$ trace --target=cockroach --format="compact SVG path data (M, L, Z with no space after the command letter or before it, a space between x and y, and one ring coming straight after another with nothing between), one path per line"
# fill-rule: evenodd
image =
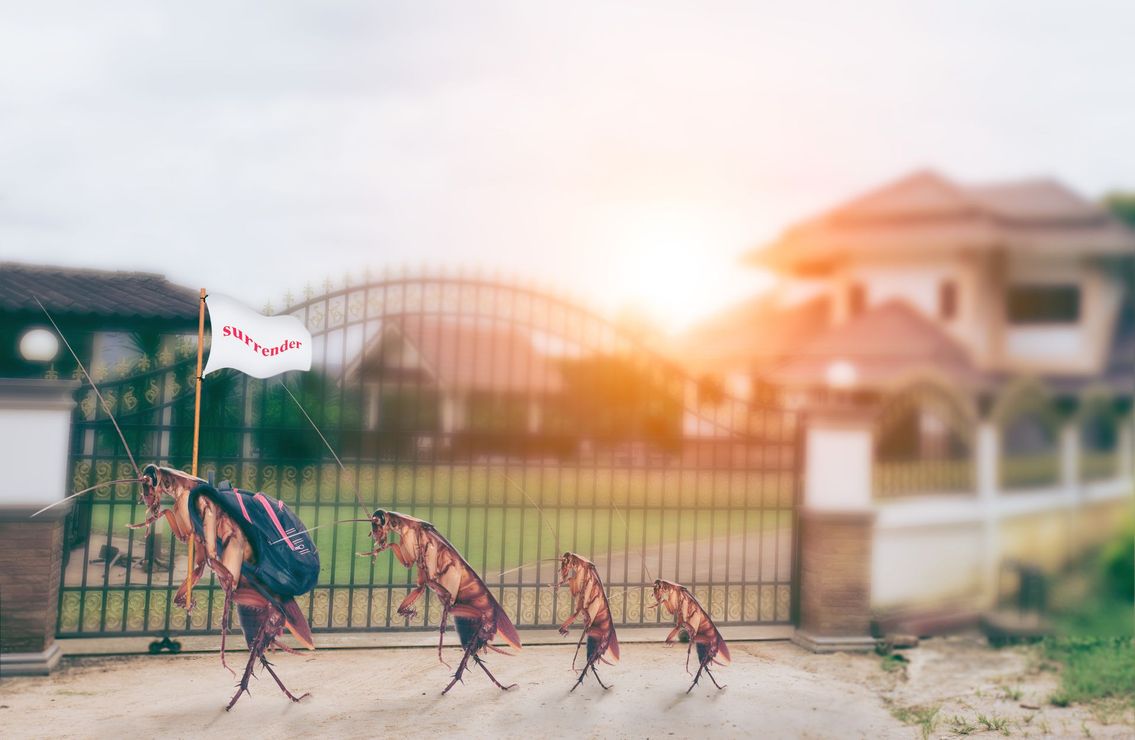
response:
M236 603L241 626L250 654L237 691L225 709L230 710L242 694L248 692L249 681L257 661L268 671L282 691L293 701L298 702L309 694L297 697L289 691L276 674L266 656L266 651L278 648L287 652L295 652L277 639L287 630L306 648L315 649L311 630L294 596L276 593L256 575L258 554L242 528L214 499L201 492L211 488L205 481L181 471L149 464L142 471L142 499L148 508L145 521L130 526L135 528L147 526L165 516L175 537L185 543L191 537L196 539L195 557L185 580L175 595L174 604L190 610L193 605L187 594L202 576L206 564L212 570L223 592L221 663L232 672L225 661L227 626L232 605ZM173 508L163 509L160 502L163 494L174 498Z
M700 663L698 672L686 693L690 692L697 683L703 670L719 690L726 687L718 684L709 669L709 663L714 662L724 666L731 662L728 646L707 612L685 586L661 579L656 579L653 584L653 594L657 602L649 606L655 608L662 605L676 618L676 625L664 642L672 644L680 631L684 630L689 638L686 666L688 674L691 649L696 645Z
M221 653L222 664L228 669L224 656L228 617L233 603L237 604L242 629L250 650L250 656L237 692L226 707L229 711L242 694L248 692L248 683L257 662L265 667L285 694L296 703L308 694L296 697L283 684L265 657L266 650L277 648L295 652L276 640L287 629L306 647L314 649L311 631L294 597L275 594L254 576L258 554L239 525L208 496L193 494L208 483L195 476L170 468L149 464L140 469L106 400L52 317L36 297L38 303L96 394L120 438L137 478L111 482L140 482L140 497L147 511L145 521L129 525L132 529L148 527L164 516L178 540L184 543L193 538L195 542L194 562L188 564L187 578L175 595L174 603L189 610L194 605L188 597L192 587L201 577L207 564L213 571L224 592ZM101 484L71 495L51 506L57 505L106 484ZM162 508L162 495L173 497L173 508Z
M441 693L446 694L463 676L470 657L501 690L513 689L516 685L503 686L490 672L480 654L487 649L508 654L490 643L497 636L514 648L521 649L520 637L514 625L484 582L454 546L429 522L404 514L376 509L371 518L371 536L375 543L373 550L357 554L374 558L389 547L401 564L410 569L417 567L417 584L399 605L397 614L410 618L417 613L412 607L428 587L437 595L442 606L438 652L439 661L448 666L441 655L448 618L452 614L464 653L451 681ZM391 533L398 535L398 542L387 539Z
M585 637L587 642L586 662L571 690L573 692L583 681L590 669L600 686L605 690L611 687L604 685L594 665L600 660L612 666L619 658L619 644L612 620L609 602L596 566L593 562L575 553L565 552L560 559L560 577L557 587L568 586L573 598L574 611L559 628L560 634L566 636L569 632L569 627L578 616L583 616L583 629L573 657L572 667L574 671L579 650Z
M595 564L587 558L569 551L559 558L559 580L553 585L558 588L567 585L573 597L573 612L559 628L560 635L568 636L570 626L578 617L583 616L583 628L573 656L572 669L575 669L579 651L585 638L587 642L586 662L570 692L573 692L583 681L589 669L604 690L611 688L603 683L596 669L596 663L601 660L611 666L620 659L619 645L607 596ZM539 512L554 541L558 542L558 536L545 512L526 490L506 474L504 479L522 493Z

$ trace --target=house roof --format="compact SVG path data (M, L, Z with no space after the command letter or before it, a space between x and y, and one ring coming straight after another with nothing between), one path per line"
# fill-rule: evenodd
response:
M104 271L2 262L0 266L0 311L41 313L36 297L53 316L160 320L195 324L199 313L199 291L170 283L165 277L153 273Z
M881 388L919 371L928 371L949 378L964 387L975 388L983 385L987 379L973 365L966 349L904 300L892 300L817 336L769 371L767 379L793 386L825 386L829 367L835 361L845 361L855 367L857 387L874 389Z
M675 350L684 366L696 374L706 373L723 374L734 372L748 372L788 356L826 328L830 314L830 299L826 296L818 296L786 308L769 297L761 296L736 305L691 329L679 341Z
M562 379L556 360L535 349L529 335L511 327L487 326L447 319L425 318L421 319L392 319L366 349L361 364L362 372L369 374L397 367L395 358L385 357L391 337L403 338L417 355L412 367L423 371L441 386L458 389L518 392L556 392L562 388ZM347 373L354 374L360 366L357 362Z
M964 186L932 171L919 171L787 230L779 239L747 255L748 262L790 272L817 272L848 256L875 256L908 254L916 248L920 253L995 250L1092 255L1125 254L1135 250L1135 234L1106 210L1055 181L1042 179Z

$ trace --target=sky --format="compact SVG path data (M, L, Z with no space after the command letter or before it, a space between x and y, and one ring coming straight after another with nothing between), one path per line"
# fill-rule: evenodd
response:
M538 2L6 3L0 6L0 260L159 272L184 285L280 305L285 293L390 267L418 271L476 269L565 292L611 316L632 311L671 333L769 286L773 277L741 264L740 257L796 221L916 169L930 167L963 182L1052 175L1093 199L1115 188L1135 189L1135 82L1130 51L1135 5L1128 2L608 2Z

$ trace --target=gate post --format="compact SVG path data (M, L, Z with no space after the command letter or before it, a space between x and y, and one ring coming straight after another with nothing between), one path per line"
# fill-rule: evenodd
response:
M55 640L63 542L63 521L70 505L62 505L31 519L31 513L63 497L66 485L74 392L79 385L72 381L4 378L0 380L0 508L0 675L45 675L56 667L62 654Z
M871 636L871 576L875 513L872 507L873 426L872 409L849 403L809 409L806 417L804 494L799 517L799 620L793 642L814 652L863 651L874 649L875 641Z

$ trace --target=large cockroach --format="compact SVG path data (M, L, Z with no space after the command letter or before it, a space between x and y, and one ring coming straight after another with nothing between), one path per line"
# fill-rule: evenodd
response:
M700 663L698 672L686 693L690 692L697 683L703 670L719 690L726 687L717 683L709 668L710 662L716 662L720 665L728 665L731 660L727 644L707 612L685 586L661 579L656 579L653 584L653 594L657 602L649 606L656 608L662 605L675 617L676 625L666 638L666 644L672 644L680 631L684 630L689 638L686 666L688 674L690 653L695 645Z
M148 527L164 516L178 540L184 543L193 538L197 546L185 580L175 595L174 603L189 610L194 605L188 595L208 564L224 591L221 654L222 663L226 668L224 653L228 619L232 603L236 604L250 653L244 675L226 709L230 710L239 697L248 691L248 683L257 662L264 666L287 696L297 703L308 694L297 697L287 690L264 655L270 649L279 648L289 652L294 651L276 640L287 628L305 647L314 648L310 627L293 597L282 598L257 581L245 566L256 564L257 554L240 527L208 496L192 496L192 492L207 481L175 469L149 464L140 470L108 403L53 318L36 298L38 303L96 394L120 438L137 478L100 484L67 497L53 506L110 483L137 482L141 484L140 498L147 511L145 521L128 526L134 529ZM162 508L162 495L173 498L173 508ZM195 512L190 512L191 500L195 498Z
M142 499L148 511L145 521L130 526L135 528L147 526L165 516L173 533L183 543L194 537L197 545L186 579L174 597L174 604L189 610L193 605L187 594L202 576L206 564L212 570L223 592L221 659L224 666L228 619L235 602L250 655L237 690L225 709L231 709L242 694L248 692L249 681L258 662L268 671L282 691L296 703L309 694L297 697L288 690L273 670L266 656L267 651L278 648L287 652L295 652L277 639L287 630L306 648L315 649L311 629L294 597L276 593L254 575L258 554L239 524L208 495L194 495L206 482L184 472L151 464L142 469ZM162 509L161 501L163 494L173 498L173 508Z
M566 636L569 632L568 628L578 616L583 616L583 629L573 657L572 667L574 671L579 650L585 638L587 642L586 662L571 690L575 690L583 681L590 669L600 686L605 690L609 688L600 678L595 666L600 660L611 665L618 661L620 653L618 639L614 628L608 599L595 564L586 558L571 552L565 552L560 559L560 577L557 587L567 585L573 597L573 612L559 628L560 634Z
M417 612L411 607L429 587L437 596L442 606L438 656L443 665L442 650L448 618L452 614L464 653L451 681L441 693L446 694L462 678L471 657L499 689L508 690L516 685L503 686L490 672L480 654L487 649L505 653L490 643L498 636L515 649L521 648L520 638L514 625L484 582L457 550L431 523L405 514L377 509L371 517L371 536L376 544L373 550L359 554L373 558L390 548L400 563L408 568L417 567L417 585L398 606L397 614L411 618ZM391 533L398 535L398 542L388 540Z

